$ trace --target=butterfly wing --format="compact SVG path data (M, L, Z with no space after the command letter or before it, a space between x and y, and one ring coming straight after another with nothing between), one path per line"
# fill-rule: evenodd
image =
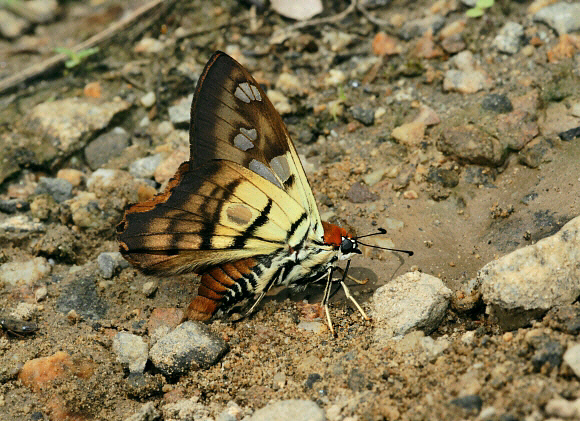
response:
M324 232L314 197L297 153L285 125L280 116L258 83L240 64L223 52L216 52L211 58L206 66L198 84L192 105L190 135L190 159L196 167L215 159L223 159L235 162L251 170L283 190L303 207L307 214L314 239L321 240Z
M270 254L285 248L296 246L307 234L309 228L303 207L285 192L274 185L266 182L258 175L234 162L222 160L214 160L196 168L191 168L191 162L183 163L176 175L169 184L165 192L147 201L133 205L127 210L124 218L117 228L122 252L131 263L147 273L177 273L193 271L199 272L208 267L259 255Z

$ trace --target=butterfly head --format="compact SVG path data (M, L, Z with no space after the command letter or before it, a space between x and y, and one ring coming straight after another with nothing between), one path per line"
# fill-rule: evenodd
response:
M324 243L333 247L338 253L338 260L347 260L353 257L354 254L360 254L362 253L358 246L358 243L354 236L343 228L333 224L323 222L324 230Z

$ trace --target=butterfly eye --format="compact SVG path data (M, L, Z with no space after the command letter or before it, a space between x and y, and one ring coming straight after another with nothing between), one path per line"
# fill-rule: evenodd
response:
M341 241L340 249L343 254L347 254L353 252L353 251L355 247L353 241L348 238L343 238L342 243Z

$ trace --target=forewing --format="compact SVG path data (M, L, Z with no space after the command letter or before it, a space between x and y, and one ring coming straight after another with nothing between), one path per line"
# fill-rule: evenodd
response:
M191 161L195 168L215 159L228 160L242 165L283 190L306 210L312 224L310 228L315 237L321 239L323 235L323 230L315 200L297 153L282 119L260 86L242 66L229 56L221 52L216 52L211 58L205 68L198 84L192 105L190 135Z
M122 253L132 264L148 273L179 273L191 271L198 272L210 266L256 256L274 253L283 249L295 246L305 237L311 222L302 206L285 192L272 184L266 182L258 175L234 162L219 160L214 160L194 169L189 162L183 163L164 192L147 201L133 205L127 209L124 219L117 228Z

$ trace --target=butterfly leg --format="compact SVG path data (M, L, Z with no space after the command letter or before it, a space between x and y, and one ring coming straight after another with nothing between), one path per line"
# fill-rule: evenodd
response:
M324 291L322 303L325 309L327 323L329 327L331 334L335 337L337 336L334 330L330 315L330 312L328 304L330 296L332 281L332 273L335 268L331 266L328 270L326 286Z
M252 314L259 304L264 297L269 291L274 284L276 279L280 281L283 279L285 268L283 267L280 272L279 276L278 277L274 277L270 280L265 288L250 308L240 320L245 318Z
M352 301L352 302L364 318L366 320L370 320L370 319L362 308L352 295L351 296L350 291L346 284L342 281L341 280L341 285L345 293L345 296Z
M365 284L370 280L368 279L361 280L347 274L346 277L356 283L360 285L363 285ZM343 274L343 276L345 271L342 268L338 267L337 267L334 269Z

